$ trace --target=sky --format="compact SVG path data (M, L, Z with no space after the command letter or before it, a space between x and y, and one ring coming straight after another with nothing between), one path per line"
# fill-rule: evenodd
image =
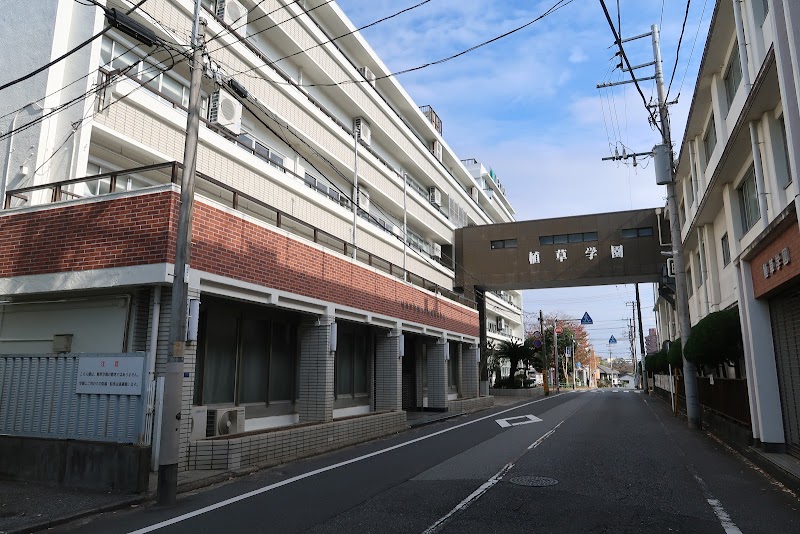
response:
M596 85L630 78L618 69L612 34L599 0L575 0L534 24L456 59L397 77L418 106L431 105L443 121L443 138L461 159L474 158L493 169L505 188L518 220L525 220L665 206L666 188L656 185L651 160L639 161L637 165L600 161L614 152L647 152L660 141L660 133L650 127L642 98L632 84L597 90ZM558 0L431 0L416 8L361 32L390 71L400 71L452 55L529 22L546 12ZM615 25L620 12L622 39L649 32L651 24L659 24L666 82L675 74L668 100L679 99L670 109L674 145L679 147L715 2L707 0L691 1L676 70L673 66L687 4L682 0L605 0ZM539 310L580 318L587 311L595 323L587 328L597 354L628 357L627 327L635 297L632 285L607 286L523 291L526 321L536 318ZM420 0L337 0L342 9L358 28L415 4ZM624 43L631 65L640 65L654 59L650 37ZM655 326L653 285L640 284L644 331ZM654 81L640 82L645 98L656 100ZM652 67L636 70L639 78L653 75ZM617 345L608 345L611 334L618 340Z

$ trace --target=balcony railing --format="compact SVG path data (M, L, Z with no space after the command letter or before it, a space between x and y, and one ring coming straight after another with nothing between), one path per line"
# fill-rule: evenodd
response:
M85 198L95 198L99 196L160 186L168 183L179 184L182 165L176 162L169 162L51 183L41 184L7 191L4 201L4 210ZM195 184L196 194L222 203L250 216L347 256L352 256L353 245L323 230L313 226L258 199L206 175L198 172ZM476 309L476 303L462 295L440 286L384 259L361 249L356 249L356 259L383 272L471 308ZM359 210L362 217L376 225L363 210Z

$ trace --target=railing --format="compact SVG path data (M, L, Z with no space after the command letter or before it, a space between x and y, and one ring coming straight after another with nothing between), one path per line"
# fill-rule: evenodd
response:
M146 401L143 380L145 359L142 353L118 354L44 354L0 355L0 391L6 392L0 405L0 434L18 436L145 444L144 428ZM81 358L94 358L106 356L110 361L128 358L138 358L134 365L142 364L137 370L139 383L139 394L87 393L78 393L79 366ZM43 393L43 385L50 389Z
M747 385L747 379L737 379L714 378L712 384L712 379L708 377L698 377L697 381L699 401L703 408L717 413L741 424L747 426L751 426L751 418ZM682 411L686 411L685 398L685 387L683 377L677 376L676 381L675 393L678 401L678 408ZM655 375L654 385L669 394L669 375Z
M32 206L37 192L43 193L36 204L45 204L80 198L90 198L128 190L140 190L169 183L178 184L182 164L171 162L146 166L57 182L37 185L8 191L4 201L4 209ZM352 244L309 224L258 199L206 175L197 172L196 194L220 202L248 215L347 256L352 256L353 250ZM462 295L440 286L384 259L361 249L356 249L356 259L386 273L476 310L476 303ZM380 227L365 211L359 210L361 217ZM287 173L301 178L287 169Z
M487 322L487 332L503 336L509 338L509 340L518 342L522 343L523 339L512 335L512 331L511 328L505 328L501 329L497 327L496 323L491 322Z

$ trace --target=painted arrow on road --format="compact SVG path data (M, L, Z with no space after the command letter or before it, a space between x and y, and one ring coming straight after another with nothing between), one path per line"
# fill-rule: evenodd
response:
M496 421L499 426L506 428L514 426L518 426L538 422L542 422L541 419L533 415L524 415L522 416L518 416L501 419L497 419ZM519 420L521 421L511 422L515 420Z

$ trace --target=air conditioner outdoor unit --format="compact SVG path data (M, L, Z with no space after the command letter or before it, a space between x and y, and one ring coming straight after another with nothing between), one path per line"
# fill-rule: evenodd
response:
M434 140L432 146L432 151L437 160L442 161L443 155L443 150L442 145L438 140Z
M474 186L470 187L470 194L473 199L475 202L479 202L479 191L478 187Z
M244 432L245 424L245 407L233 407L231 408L223 408L215 410L214 431L216 436L221 436L225 435L238 434Z
M221 19L227 26L233 26L234 30L242 35L246 35L247 9L241 3L236 0L217 0L217 17Z
M224 128L235 135L239 135L241 130L242 106L235 98L225 91L219 90L212 94L210 106L209 119L211 123Z
M368 83L374 87L376 86L376 76L366 65L358 69L359 73L368 81Z
M358 194L358 207L365 212L369 212L370 204L370 195L368 190L363 188L359 187Z
M431 255L432 257L441 259L442 249L440 244L433 242L431 248Z
M205 406L193 406L191 410L191 416L190 439L195 440L204 439L209 437L208 426L208 408ZM209 435L213 436L213 432Z
M442 198L441 191L436 187L430 187L428 191L429 195L429 202L440 208L442 204Z
M364 118L360 117L356 117L353 122L353 129L358 138L364 141L365 144L370 145L371 141L371 129L369 124Z

